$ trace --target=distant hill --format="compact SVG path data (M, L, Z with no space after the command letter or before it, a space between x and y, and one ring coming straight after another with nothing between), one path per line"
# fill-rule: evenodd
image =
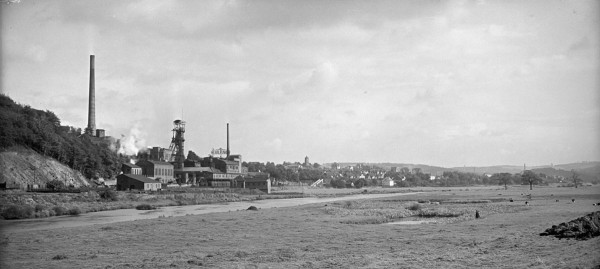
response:
M521 166L503 165L498 165L496 166L473 167L466 166L464 167L457 167L449 168L452 170L462 172L467 172L472 173L481 174L488 173L486 174L504 173L508 173L512 174L519 173L523 171L523 167Z
M523 170L523 166L507 165L488 166L478 167L468 166L447 168L443 167L420 164L394 163L360 163L371 166L377 166L389 170L393 167L401 168L406 167L412 170L414 168L420 168L424 173L433 174L441 174L447 171L456 171L468 173L483 174L508 173L512 174L521 173ZM583 181L588 182L600 182L600 162L582 162L580 163L574 163L543 166L525 167L537 173L543 173L549 176L561 176L569 179L572 175L571 169L578 173ZM339 162L337 163L343 167L359 164L355 162ZM331 166L331 163L327 163L326 166Z
M395 163L359 163L365 165L372 166L376 166L382 168L386 170L391 170L392 167L396 167L401 168L406 167L412 170L414 168L419 168L424 173L432 174L433 175L437 174L441 174L446 171L453 171L453 169L446 168L442 167L419 164ZM341 167L353 166L360 164L355 162L338 162ZM325 166L331 167L332 163L326 163Z

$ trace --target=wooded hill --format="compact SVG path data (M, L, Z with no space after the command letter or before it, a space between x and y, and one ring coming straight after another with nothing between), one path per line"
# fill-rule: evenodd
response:
M16 104L9 96L0 94L0 151L10 151L10 149L23 147L34 151L42 155L50 157L67 166L82 173L86 178L91 179L100 177L105 178L110 178L117 175L122 161L114 150L110 149L107 145L97 145L91 142L91 138L81 133L81 129L68 126L61 126L60 120L53 112L34 109L27 105Z

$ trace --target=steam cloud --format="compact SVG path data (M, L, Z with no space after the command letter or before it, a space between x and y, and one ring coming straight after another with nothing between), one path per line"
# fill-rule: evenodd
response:
M130 130L128 135L122 135L118 152L119 154L130 155L137 155L141 151L146 151L146 146L145 133L141 131L137 124Z

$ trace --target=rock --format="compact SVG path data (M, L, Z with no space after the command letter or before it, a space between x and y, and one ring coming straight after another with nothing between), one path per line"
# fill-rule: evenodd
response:
M254 207L256 206L251 206L246 210L258 211L258 208Z
M550 228L545 230L543 233L540 233L541 236L545 236L552 235L558 238L573 238L583 240L589 239L600 235L600 211L596 211L587 215L571 221L567 223L561 223L558 225L554 225Z

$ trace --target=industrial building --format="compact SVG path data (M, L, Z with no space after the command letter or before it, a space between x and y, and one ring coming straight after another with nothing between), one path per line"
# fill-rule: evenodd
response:
M121 171L124 175L125 174L142 175L142 168L134 164L128 163L124 163L123 162Z
M141 172L143 176L159 181L160 183L167 184L174 181L174 169L173 164L167 162L148 160L141 160L136 163L137 166L141 167L142 172Z
M117 189L122 191L127 190L153 191L157 191L161 189L161 183L143 176L139 175L126 174L122 174L117 176Z

